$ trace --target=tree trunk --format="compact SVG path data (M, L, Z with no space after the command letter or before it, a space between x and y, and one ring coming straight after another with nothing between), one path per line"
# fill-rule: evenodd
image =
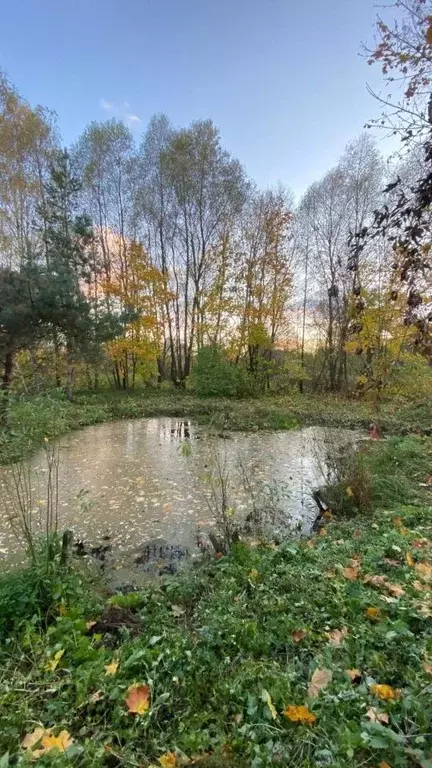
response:
M73 349L71 342L68 341L66 347L67 369L66 390L66 394L68 401L72 401L73 397L74 371L73 359L72 355Z
M6 355L4 362L4 370L1 383L0 394L0 426L7 427L8 418L9 394L13 375L15 353L10 350Z

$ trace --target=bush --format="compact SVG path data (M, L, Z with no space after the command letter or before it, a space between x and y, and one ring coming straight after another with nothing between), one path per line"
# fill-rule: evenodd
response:
M236 368L226 357L220 348L216 346L205 346L199 350L193 372L193 381L197 395L200 397L232 397L237 395L237 372Z

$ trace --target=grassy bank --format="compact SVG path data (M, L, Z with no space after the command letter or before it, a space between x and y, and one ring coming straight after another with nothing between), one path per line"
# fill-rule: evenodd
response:
M216 421L221 428L238 430L287 429L303 425L321 425L351 428L367 428L375 417L371 403L327 395L312 396L295 394L281 397L270 396L259 399L242 400L226 399L200 399L191 394L171 391L163 392L147 390L129 394L111 392L89 393L78 393L74 402L70 403L59 396L45 396L18 400L12 404L10 418L11 429L0 437L0 464L12 461L21 455L23 447L32 451L41 444L45 436L56 437L75 429L110 420L157 416L190 418L202 423ZM390 433L429 432L432 427L432 400L413 402L401 398L383 404L380 419L383 429Z
M237 545L229 556L214 557L174 579L130 595L107 596L100 585L89 588L86 576L74 571L61 581L51 576L41 588L32 607L25 599L19 612L17 595L27 595L26 579L34 583L35 575L24 572L0 587L2 616L10 612L7 641L1 645L0 700L0 754L10 753L1 765L24 764L37 756L38 764L62 766L160 766L164 768L185 765L248 767L281 765L299 768L389 765L393 768L429 768L432 754L432 635L431 631L432 531L430 507L425 506L432 440L410 437L370 445L361 460L376 469L369 486L380 493L371 496L371 510L346 520L328 519L319 534L310 540L293 540L280 547ZM396 503L395 481L417 505ZM389 503L385 504L385 481Z

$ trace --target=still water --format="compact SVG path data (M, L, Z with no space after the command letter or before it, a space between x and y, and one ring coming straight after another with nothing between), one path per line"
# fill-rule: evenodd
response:
M59 443L59 529L72 528L76 538L95 546L105 541L109 547L110 566L121 573L142 569L143 561L164 555L160 543L175 553L195 553L200 544L215 525L210 498L212 489L218 490L216 464L228 480L229 504L243 520L255 505L266 505L279 509L279 534L284 526L307 532L318 513L310 492L325 481L331 471L329 456L346 450L356 442L358 434L348 430L313 427L288 431L237 432L216 435L192 422L168 418L151 418L101 424L65 436ZM32 460L31 484L34 525L38 526L38 512L44 505L47 472L45 454L41 450ZM3 560L18 559L20 551L7 520L5 491L0 496L0 553ZM5 478L9 468L1 468L0 485Z

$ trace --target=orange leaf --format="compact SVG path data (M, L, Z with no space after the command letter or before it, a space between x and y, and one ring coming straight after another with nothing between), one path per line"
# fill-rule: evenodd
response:
M430 23L426 33L426 42L428 45L432 45L432 23Z
M385 761L381 761L378 768L391 768L391 766Z
M297 643L298 643L304 639L307 635L307 631L302 629L298 629L298 630L293 631L291 635L293 641Z
M125 701L129 713L140 714L147 712L150 706L150 689L148 685L144 684L134 684L129 687L127 696Z
M314 697L318 696L319 692L324 688L331 682L332 678L332 673L330 670L323 668L324 669L317 668L314 672L312 676L310 684L308 690L308 694L310 697Z
M283 714L285 717L293 722L299 722L303 724L313 724L316 720L316 716L312 713L309 710L306 706L302 705L297 706L295 705L290 705L284 710Z

